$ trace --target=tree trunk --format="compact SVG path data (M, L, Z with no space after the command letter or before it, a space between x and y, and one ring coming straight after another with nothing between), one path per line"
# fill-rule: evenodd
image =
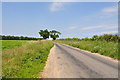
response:
M53 38L53 40L56 40L56 38Z

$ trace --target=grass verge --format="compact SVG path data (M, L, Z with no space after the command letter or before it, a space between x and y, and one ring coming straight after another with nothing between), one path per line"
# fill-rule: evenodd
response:
M4 50L3 49L3 53L2 57L3 59L2 63L3 61L2 67L3 65L2 69L2 73L3 71L2 76L4 78L36 78L40 76L39 72L42 72L50 50L53 46L53 45L52 41L40 41L36 42L33 42L32 44L32 42L23 46L10 49Z
M55 41L57 42L69 45L75 47L85 50L86 50L90 51L94 53L98 53L102 55L108 56L115 59L118 59L118 42L114 42L100 41L84 41L70 40L59 40Z

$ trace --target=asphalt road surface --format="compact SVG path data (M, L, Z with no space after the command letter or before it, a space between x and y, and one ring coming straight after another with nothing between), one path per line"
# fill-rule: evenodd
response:
M114 60L98 55L93 54L89 52L77 49L73 47L67 45L55 43L55 46L52 48L48 58L48 60L46 64L45 68L42 75L44 79L45 78L118 78L118 62Z

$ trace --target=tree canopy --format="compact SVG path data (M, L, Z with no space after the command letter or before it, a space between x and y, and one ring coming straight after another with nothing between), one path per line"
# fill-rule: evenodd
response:
M51 30L53 31L50 31L50 37L54 39L52 40L56 40L56 38L58 38L61 33L55 30Z
M19 36L12 36L8 35L10 36L0 35L0 40L42 40L42 38L29 37Z
M49 35L52 39L53 37L53 40L57 40L55 39L58 38L61 33L55 30L49 31L47 29L45 30L40 30L40 32L39 33L41 37L42 35L43 39L45 39L49 38Z
M43 39L45 39L49 38L49 32L46 28L46 30L40 30L39 34L41 34L39 35L43 37Z

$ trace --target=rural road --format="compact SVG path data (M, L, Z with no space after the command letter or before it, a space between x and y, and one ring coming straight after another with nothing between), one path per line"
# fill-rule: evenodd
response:
M77 49L67 45L57 43L53 43L55 44L53 48L51 49L46 65L44 70L42 74L43 78L118 78L118 62L114 60L110 59L107 58L99 55L94 55L96 54L85 51Z

